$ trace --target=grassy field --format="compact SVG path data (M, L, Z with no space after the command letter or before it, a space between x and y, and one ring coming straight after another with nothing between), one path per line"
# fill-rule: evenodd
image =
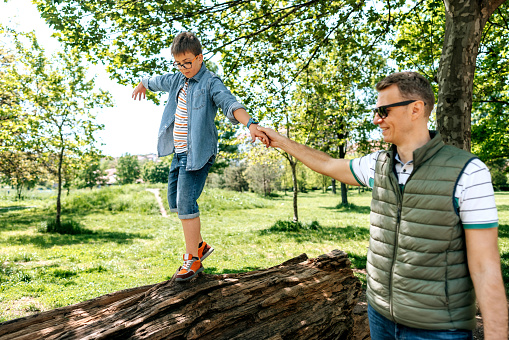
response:
M181 263L184 244L180 223L175 215L165 218L161 217L155 198L142 184L90 190L71 191L70 196L64 196L64 216L82 229L82 234L76 235L51 234L43 232L47 220L51 219L54 192L39 191L28 194L25 200L16 201L11 193L0 191L0 321L6 320L82 301L122 289L154 283L169 279ZM370 193L350 192L349 201L353 205L348 208L337 208L340 197L330 193L312 192L299 195L299 216L304 226L298 231L288 231L282 221L290 221L293 215L291 196L282 194L278 197L267 199L254 194L206 189L200 200L203 237L217 249L204 263L206 272L213 274L240 272L273 266L302 253L312 257L337 249L345 250L349 255L355 268L365 268L369 232L368 228ZM500 222L500 243L506 287L509 287L509 193L497 194ZM165 195L165 185L160 185L161 197Z

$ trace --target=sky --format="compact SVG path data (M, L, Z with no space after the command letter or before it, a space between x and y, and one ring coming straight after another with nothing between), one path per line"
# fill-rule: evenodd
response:
M98 140L104 144L101 148L105 155L117 157L127 153L134 155L156 153L157 139L157 133L163 109L163 104L158 106L146 100L134 101L131 97L133 87L120 85L109 79L105 70L100 65L89 68L90 78L97 74L96 81L97 87L110 91L114 101L114 106L96 112L97 122L105 125L104 130L97 133ZM34 30L40 44L45 48L48 53L58 51L60 46L57 40L50 35L54 33L41 17L35 6L28 0L10 0L6 3L0 0L0 23L5 26L13 28L19 31L30 31Z

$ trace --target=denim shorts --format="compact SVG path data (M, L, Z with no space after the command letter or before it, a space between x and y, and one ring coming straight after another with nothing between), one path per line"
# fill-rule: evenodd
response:
M452 340L469 340L473 339L473 332L469 330L430 330L414 328L395 323L384 317L368 304L368 314L370 331L372 340Z
M168 184L168 201L171 212L177 212L180 219L190 219L200 216L197 200L200 196L203 190L208 173L215 160L215 155L212 156L202 169L194 171L186 171L187 157L185 152L180 154L174 154L170 169Z

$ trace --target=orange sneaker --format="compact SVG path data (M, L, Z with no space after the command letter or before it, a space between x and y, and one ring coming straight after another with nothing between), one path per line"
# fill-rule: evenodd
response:
M204 241L203 240L201 247L199 247L198 252L198 256L200 259L200 261L202 261L210 255L214 250L214 248L209 245Z
M184 263L179 269L177 275L176 273L175 281L186 281L191 279L204 270L204 269L199 258L194 257L190 254L184 254L183 257Z

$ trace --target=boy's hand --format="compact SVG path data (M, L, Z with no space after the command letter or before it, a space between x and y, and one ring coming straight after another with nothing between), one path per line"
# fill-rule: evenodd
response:
M267 147L271 146L272 147L281 148L282 143L287 139L287 138L283 136L274 130L273 129L260 126L257 126L257 130L265 135L269 141L269 143Z
M138 95L139 95L139 100L141 100L143 94L143 99L147 98L146 97L146 92L147 90L142 83L141 81L135 88L132 94L132 99L133 97L135 101L136 100Z
M252 142L256 142L256 138L260 139L266 146L267 147L269 147L270 143L270 139L268 138L266 134L258 129L258 124L251 124L249 128L250 134L251 134Z

